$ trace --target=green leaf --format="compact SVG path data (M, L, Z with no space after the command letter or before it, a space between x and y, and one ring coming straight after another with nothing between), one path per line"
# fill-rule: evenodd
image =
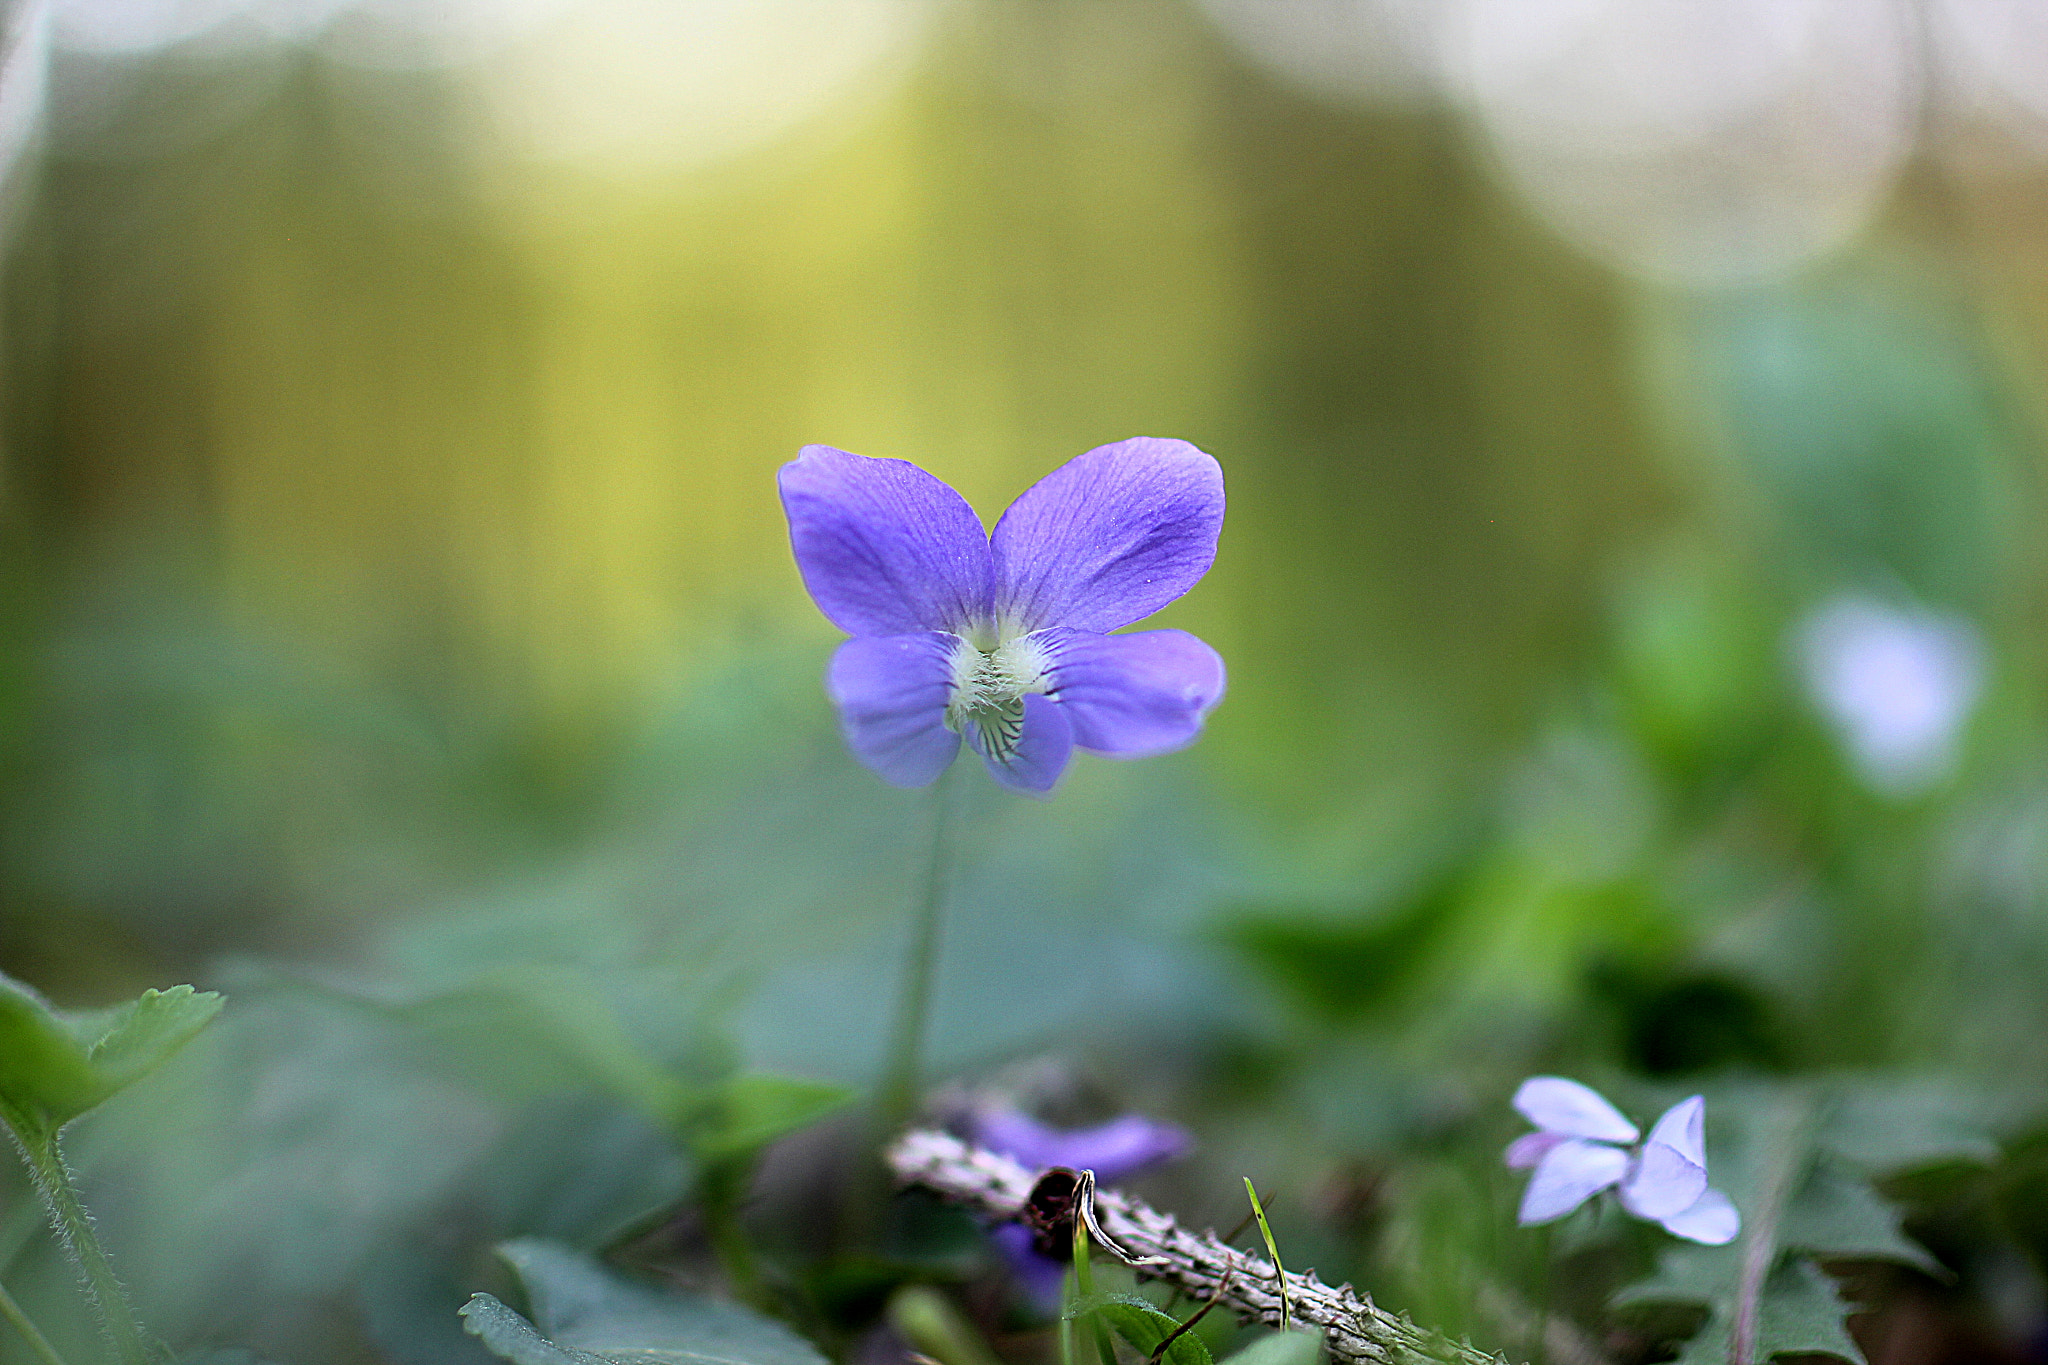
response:
M59 1128L151 1072L190 1039L217 1014L223 1003L221 996L180 985L165 991L147 990L138 999L107 1010L84 1012L58 1011L29 986L0 974L0 1103L12 1123Z
M515 1365L605 1365L604 1358L585 1352L564 1349L543 1337L528 1320L488 1293L477 1293L457 1312L464 1320L465 1329L480 1340L493 1354Z
M782 1325L738 1305L630 1281L606 1269L589 1256L554 1242L525 1238L499 1247L500 1254L520 1277L538 1329L485 1295L477 1295L464 1311L466 1328L511 1365L768 1365L826 1365L817 1349Z
M713 1160L750 1151L802 1127L849 1103L854 1093L843 1086L770 1074L758 1073L735 1077L720 1087L701 1127L697 1129L691 1146L702 1159Z
M1129 1293L1109 1292L1086 1296L1075 1301L1063 1316L1071 1320L1097 1313L1122 1337L1148 1359L1160 1343L1181 1326L1181 1321L1148 1300ZM1167 1349L1164 1359L1174 1365L1212 1365L1213 1357L1206 1344L1193 1330L1182 1332Z
M1781 1356L1824 1355L1863 1365L1866 1358L1843 1327L1843 1318L1853 1309L1838 1297L1832 1281L1809 1261L1798 1257L1776 1268L1760 1294L1756 1338L1758 1361ZM1687 1344L1678 1365L1725 1365L1730 1358L1731 1317L1728 1308L1717 1305L1704 1325Z
M1787 1208L1779 1230L1779 1244L1834 1258L1886 1260L1911 1265L1938 1277L1948 1273L1926 1250L1906 1237L1899 1229L1899 1213L1866 1180L1851 1174L1825 1159L1818 1162Z
M1324 1335L1318 1330L1296 1329L1285 1332L1279 1332L1263 1337L1226 1358L1222 1365L1316 1365L1323 1355Z
M89 1063L106 1094L111 1095L154 1070L210 1023L223 1007L224 999L215 992L198 992L187 984L164 990L147 989L138 999L102 1012L75 1017L71 1024L74 1037L85 1046Z

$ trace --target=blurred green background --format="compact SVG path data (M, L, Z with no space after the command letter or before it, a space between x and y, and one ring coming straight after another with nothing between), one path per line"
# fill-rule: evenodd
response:
M834 640L791 565L773 474L806 441L912 460L960 488L985 516L1082 449L1138 433L1187 438L1223 462L1231 501L1217 568L1157 621L1197 631L1227 657L1232 691L1193 750L1134 765L1084 757L1047 804L972 788L932 1043L944 1077L1011 1080L1068 1119L1142 1107L1188 1124L1204 1145L1160 1197L1228 1226L1236 1175L1257 1168L1308 1261L1486 1345L1514 1339L1477 1285L1529 1274L1497 1155L1516 1078L1549 1069L1652 1098L1733 1078L1877 1067L1978 1095L2017 1157L1931 1205L1961 1279L1926 1290L1957 1353L2042 1351L2048 947L2040 430L2048 307L2048 99L2026 62L2048 39L2022 7L1972 2L1713 7L1270 0L913 0L453 5L14 2L0 103L8 170L0 468L0 969L81 1006L175 980L226 990L229 1013L178 1065L80 1128L81 1158L156 1330L288 1360L470 1360L452 1314L477 1247L511 1231L578 1230L688 1181L603 1104L541 1115L422 1064L375 1008L534 964L587 974L661 1047L701 1014L749 1064L865 1086L878 1062L926 798L885 788L842 751L818 680ZM1833 710L1824 676L1831 602L1926 626ZM0 1206L8 1282L61 1321L66 1280L20 1187ZM1869 736L1902 707L1920 745Z

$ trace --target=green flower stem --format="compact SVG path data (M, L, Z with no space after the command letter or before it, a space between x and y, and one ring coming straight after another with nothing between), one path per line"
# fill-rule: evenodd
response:
M0 1316L4 1316L18 1331L44 1365L66 1365L62 1358L4 1286L0 1284Z
M148 1365L149 1355L134 1311L95 1232L92 1219L79 1196L75 1180L59 1146L56 1130L47 1124L13 1124L14 1130L38 1191L49 1210L56 1232L84 1281L87 1297L120 1365Z
M736 1296L754 1308L773 1313L781 1307L773 1301L752 1244L740 1222L740 1208L753 1175L755 1163L751 1156L743 1158L727 1158L712 1162L703 1170L699 1182L699 1201L706 1234Z
M1074 1221L1074 1232L1072 1253L1076 1287L1081 1300L1093 1299L1094 1294L1091 1259L1092 1246L1087 1226L1082 1218L1076 1217ZM1099 1311L1091 1311L1088 1316L1101 1365L1117 1365L1115 1351L1102 1315Z
M878 1118L885 1137L892 1137L906 1126L916 1112L921 1089L922 1053L940 950L944 897L950 868L952 815L959 783L953 774L968 765L958 762L932 789L928 855L918 896L893 1028L878 1096Z

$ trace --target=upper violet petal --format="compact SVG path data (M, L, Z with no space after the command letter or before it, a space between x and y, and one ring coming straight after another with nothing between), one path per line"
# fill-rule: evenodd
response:
M794 554L805 585L825 616L854 636L896 635L921 630L964 632L989 616L990 553L981 522L963 498L945 483L906 461L862 457L821 445L807 445L797 460L781 467L779 482Z
M1516 1110L1542 1130L1569 1136L1618 1143L1634 1143L1639 1130L1600 1095L1582 1084L1562 1077L1540 1076L1526 1079L1518 1089L1512 1102Z
M1658 1120L1619 1191L1623 1206L1636 1216L1658 1222L1689 1209L1708 1189L1705 1163L1702 1097L1694 1096L1672 1107Z
M1698 1094L1671 1106L1659 1117L1646 1140L1646 1146L1663 1146L1671 1149L1688 1162L1705 1170L1706 1156L1704 1144L1704 1098Z
M1186 631L1162 630L1116 636L1056 627L1033 634L1046 659L1049 692L1070 719L1076 745L1120 757L1150 756L1182 748L1197 738L1206 715L1221 698L1225 685L1224 663L1214 649Z
M839 711L843 736L857 758L889 783L903 788L929 785L954 761L961 737L944 724L953 683L952 657L962 642L955 636L935 630L900 635L857 637L843 643L835 653L827 672L826 689Z
M992 536L994 606L998 620L1021 632L1057 625L1102 632L1135 622L1184 594L1212 566L1224 513L1223 475L1216 460L1183 440L1139 437L1090 450L1040 480L1005 511Z
M1033 1169L1054 1166L1093 1170L1100 1180L1114 1180L1148 1166L1183 1155L1193 1146L1189 1134L1179 1127L1130 1113L1091 1128L1072 1130L1056 1130L1015 1109L1006 1107L986 1109L976 1114L971 1127L979 1144L1006 1153Z
M1521 1136L1512 1142L1504 1152L1505 1165L1510 1169L1529 1169L1535 1167L1552 1148L1569 1139L1559 1134L1540 1131Z
M1533 1226L1563 1217L1595 1194L1620 1180L1628 1166L1628 1154L1620 1148L1578 1139L1565 1139L1552 1148L1538 1163L1526 1189L1517 1216L1522 1226Z
M1034 693L1022 697L1022 725L1013 743L1006 744L987 729L985 722L970 715L967 726L968 742L983 759L990 774L1000 784L1012 790L1033 795L1048 795L1070 759L1073 739L1071 726L1061 707L1044 695Z
M1727 1195L1718 1189L1707 1188L1690 1207L1677 1214L1659 1220L1666 1230L1677 1236L1707 1245L1725 1245L1739 1233L1741 1224L1739 1213Z

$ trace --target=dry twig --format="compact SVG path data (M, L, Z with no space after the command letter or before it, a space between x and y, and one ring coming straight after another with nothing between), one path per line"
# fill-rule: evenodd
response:
M1138 1271L1142 1277L1162 1280L1200 1300L1213 1297L1244 1320L1280 1327L1283 1303L1274 1266L1266 1259L1228 1247L1212 1233L1187 1232L1170 1216L1110 1189L1096 1190L1096 1210L1106 1232L1134 1254L1159 1261ZM1505 1365L1504 1358L1419 1328L1406 1317L1386 1313L1348 1285L1333 1287L1322 1284L1312 1271L1285 1276L1295 1320L1324 1330L1332 1365L1407 1365L1411 1362L1434 1362L1438 1365ZM900 1183L921 1185L996 1219L1015 1218L1032 1187L1035 1173L1009 1158L935 1130L911 1130L890 1147L889 1162Z

